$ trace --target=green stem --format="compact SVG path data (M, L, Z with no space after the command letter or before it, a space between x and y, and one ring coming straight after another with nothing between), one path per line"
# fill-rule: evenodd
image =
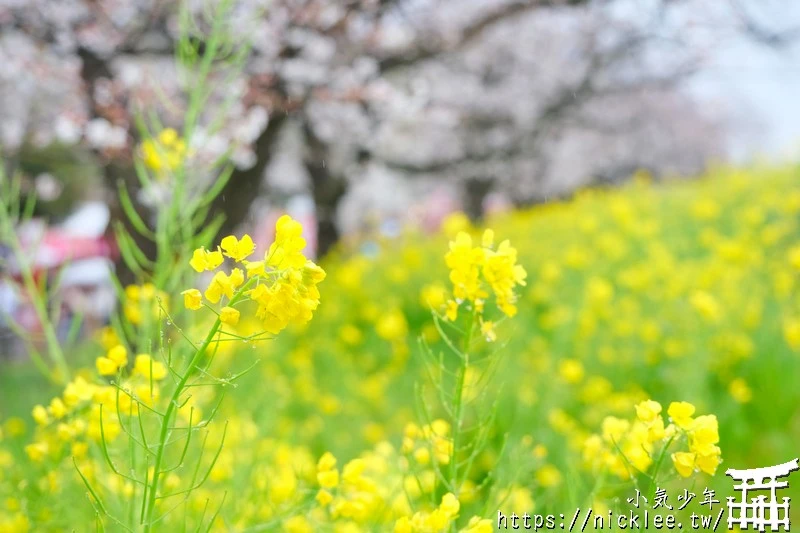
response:
M183 140L189 150L200 114L209 95L209 88L208 81L213 64L217 57L221 43L221 37L229 3L225 1L218 7L219 11L212 24L211 32L208 39L204 53L198 67L197 76L193 83L189 96L189 101L184 121ZM176 182L171 209L172 214L171 218L177 222L177 229L181 234L183 242L189 242L191 238L191 219L193 214L185 209L186 201L185 197L186 181L186 163L185 157L176 173Z
M186 210L186 165L185 159L175 173L175 181L170 205L159 216L157 222L157 255L154 282L159 289L164 290L173 273L175 254L174 241L179 238L182 243L192 243L192 227L191 222L194 212ZM188 95L188 104L184 119L183 140L189 149L200 114L206 102L208 93L208 80L213 65L219 53L224 23L229 5L227 0L219 6L219 11L213 22L206 49L197 67L197 74L192 83L192 87Z
M171 396L165 413L162 419L159 437L159 441L155 459L153 477L147 491L148 498L144 522L144 533L151 532L152 523L157 497L157 491L160 474L168 437L169 429L172 425L171 420L175 414L181 395L184 391L189 378L193 375L194 371L218 332L222 324L218 316L200 348L196 351L183 375L177 384ZM229 303L231 306L238 302L249 287L257 278L250 278L233 297Z
M48 379L56 383L66 382L70 380L70 372L62 349L60 345L54 328L47 310L45 302L33 276L33 274L20 242L15 232L5 208L0 210L0 221L3 227L3 232L6 236L19 267L25 290L28 295L36 313L37 318L42 326L48 350L49 357L58 370L59 375L45 375Z
M221 326L221 322L218 317L201 346L195 353L182 377L178 383L171 397L162 421L152 480L148 489L148 499L145 516L144 531L148 533L151 529L151 524L155 506L160 471L172 418L177 407L178 401L185 388L187 382L197 364L205 353L208 347Z
M675 438L673 434L664 445L662 449L656 462L654 470L651 479L652 488L651 495L651 502L655 497L655 493L658 487L657 480L657 476L666 455L667 450Z
M463 415L463 408L464 406L463 397L466 374L467 369L469 365L469 353L473 334L476 315L476 311L473 303L473 309L470 315L470 323L463 341L461 365L459 369L454 396L454 417L452 431L452 435L453 445L450 459L449 478L450 487L453 492L457 492L458 488L458 468L457 464L458 452Z

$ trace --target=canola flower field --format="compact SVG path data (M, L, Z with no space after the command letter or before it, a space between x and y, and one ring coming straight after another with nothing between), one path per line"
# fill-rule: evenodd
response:
M651 500L664 488L676 510L685 490L699 495L683 512L709 512L697 505L708 487L724 505L733 484L724 469L770 466L797 458L800 433L800 298L800 189L797 166L714 169L699 180L652 183L643 175L619 189L582 191L569 201L556 201L485 221L486 228L474 228L463 215L450 216L437 237L409 233L383 245L373 258L337 249L318 266L304 258L300 224L288 218L279 220L275 244L253 243L249 236L228 236L190 254L191 284L162 290L147 284L126 287L121 317L98 338L67 355L73 374L61 383L49 384L25 365L8 364L0 370L0 531L105 531L486 532L495 530L497 513L571 513L578 507L626 512L636 490ZM798 497L797 483L784 494Z

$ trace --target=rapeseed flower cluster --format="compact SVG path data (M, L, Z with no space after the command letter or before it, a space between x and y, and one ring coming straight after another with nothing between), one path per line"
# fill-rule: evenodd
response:
M460 508L460 504L457 498L451 493L447 493L442 497L440 505L436 508L428 512L422 511L416 513L411 517L402 517L395 523L394 532L396 533L439 532L448 531L452 522L458 515Z
M115 345L94 362L98 376L113 379L112 383L95 381L80 375L66 385L61 395L53 398L47 406L37 404L32 411L32 417L37 426L35 441L25 447L27 455L34 461L39 463L50 460L56 463L66 457L85 458L89 444L110 443L121 433L120 417L138 417L141 407L152 408L160 395L159 382L167 377L167 368L164 362L156 360L148 354L136 354L131 370L127 350L123 345Z
M302 252L306 244L302 236L302 225L285 214L276 223L276 238L261 260L249 260L257 247L250 236L245 234L240 240L234 236L225 236L216 250L196 249L190 261L191 267L199 273L208 271L214 273L204 293L193 287L182 292L186 309L197 310L203 306L205 300L211 304L226 303L218 309L218 318L224 325L233 326L237 325L242 314L236 306L249 300L256 304L255 316L268 334L276 335L290 324L304 324L308 322L319 304L320 294L317 286L325 277L325 272L317 265L305 257ZM216 269L223 264L224 257L228 257L245 268L234 267L228 272ZM234 293L245 286L244 298L234 301Z
M130 395L125 393L117 394L117 390L111 386L96 385L79 376L66 385L62 395L53 398L47 406L37 404L32 411L32 417L37 427L34 440L24 448L26 453L31 460L37 463L56 463L66 456L83 458L87 454L89 443L99 443L103 434L110 442L121 432L116 416L111 413L117 408L131 410L132 403ZM106 406L105 412L100 408L101 404Z
M409 455L416 463L422 466L427 466L433 462L438 465L447 465L450 461L453 450L453 442L450 436L450 425L444 420L438 419L421 427L413 423L406 425L403 433L402 452Z
M182 166L187 154L187 149L185 141L181 138L177 131L171 128L166 128L159 133L156 137L147 138L143 140L140 147L144 164L158 175L163 176L167 172L173 172Z
M648 399L635 405L636 416L634 420L625 419L609 416L603 420L601 433L588 437L583 446L583 457L585 464L595 471L605 470L623 479L629 479L641 473L647 473L654 464L658 465L660 457L677 447L688 446L688 451L675 451L670 454L675 470L683 477L689 477L699 470L713 476L721 460L717 417L713 415L705 415L693 418L695 407L687 402L672 402L667 411L670 423L665 426L661 403Z
M670 404L668 412L670 419L683 439L688 443L688 451L674 452L671 456L674 465L679 474L684 477L688 477L698 470L710 475L714 474L721 461L721 451L718 445L719 441L719 431L717 418L713 415L705 415L693 417L696 407L689 402L679 402Z
M31 529L31 522L22 511L18 511L11 513L7 513L3 511L0 511L0 531L3 531L7 533L28 533Z
M487 229L483 234L481 244L474 246L472 237L467 233L462 231L457 234L455 240L450 242L449 250L445 256L445 262L450 271L449 278L453 285L453 299L447 302L446 317L452 321L456 319L461 305L465 302L482 314L485 301L490 295L490 291L494 295L496 305L503 314L510 317L517 313L515 288L520 285L524 285L527 274L524 268L517 263L517 250L511 246L508 240L503 241L494 249L494 231ZM482 322L482 333L491 338L494 334L491 322Z
M452 530L461 509L461 504L453 493L447 493L442 496L439 506L429 511L419 511L410 516L402 516L395 523L393 532L398 533L443 533ZM493 529L491 520L477 516L473 516L466 523L465 527L458 529L459 533L490 533Z
M151 283L145 283L141 285L129 285L125 287L123 303L123 313L127 321L131 324L138 326L149 320L151 321L164 316L163 308L169 310L170 296L163 291L159 290Z
M362 458L353 459L342 467L341 480L335 467L336 460L329 452L320 458L317 467L317 479L321 488L314 498L321 508L325 508L330 519L334 521L341 520L364 524L372 522L381 515L390 495L386 490L380 487L375 475L381 472L386 473L388 469L384 458L379 455L368 455Z

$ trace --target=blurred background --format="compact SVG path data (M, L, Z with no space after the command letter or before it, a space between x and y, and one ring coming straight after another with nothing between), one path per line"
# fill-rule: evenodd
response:
M310 255L322 256L337 243L369 253L373 237L394 235L409 224L432 232L451 212L462 211L476 220L489 213L564 197L583 186L616 184L643 170L656 179L698 175L712 162L745 162L762 157L787 160L796 156L800 113L800 5L790 0L407 0L244 0L235 2L235 28L253 44L242 72L231 78L220 77L212 102L231 105L223 123L214 125L212 104L192 138L190 157L207 162L230 152L237 168L213 207L227 216L221 232L249 231L258 242L267 242L276 217L287 211L305 223ZM165 127L180 128L186 105L181 74L175 62L179 23L176 3L153 0L0 0L0 151L7 172L22 174L24 193L38 195L36 225L20 229L25 243L46 242L36 261L43 270L73 260L65 286L77 287L66 299L102 323L114 305L104 265L118 258L110 228L121 218L117 189L124 183L138 212L147 220L170 190L167 182L143 190L134 172L133 159L142 142L137 116L158 117ZM8 290L0 290L0 302L25 325L25 313ZM199 173L191 178L202 184L215 177ZM194 2L198 15L206 4Z
M276 480L304 498L317 490L299 490L288 462L275 470L260 452L280 442L315 462L327 450L343 460L403 443L403 430L426 400L417 385L429 377L420 339L440 348L445 344L430 315L451 297L444 257L450 238L486 224L515 247L528 275L514 320L495 324L507 360L490 388L497 395L491 439L471 479L474 502L513 499L517 510L556 509L580 493L616 506L621 484L596 495L597 469L584 447L612 415L630 421L640 401L691 401L699 414L718 415L724 463L707 482L723 500L733 489L723 470L774 465L796 458L800 419L800 148L800 2L793 0L0 0L0 419L10 454L0 454L0 499L9 511L52 532L83 523L90 512L65 443L51 446L56 462L39 462L52 425L41 419L59 403L65 372L37 361L37 349L105 388L96 356L122 344L162 355L182 320L162 322L157 302L180 312L188 259L197 246L248 232L261 253L269 248L277 218L288 212L304 227L305 252L328 272L312 325L288 330L262 348L254 343L225 351L222 369L237 373L259 356L263 363L227 393L234 442L209 483L217 501L236 493L224 513L249 525L265 519L263 480ZM228 1L234 16L215 25L214 12ZM192 274L191 286L206 287L209 279ZM63 476L60 492L52 488L50 474ZM673 474L670 490L690 486ZM198 490L196 511L209 503ZM133 500L120 491L121 510ZM506 437L516 451L504 456Z

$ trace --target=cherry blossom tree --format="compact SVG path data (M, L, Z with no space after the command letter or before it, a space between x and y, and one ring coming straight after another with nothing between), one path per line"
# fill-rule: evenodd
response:
M685 81L703 65L704 46L692 0L561 0L238 0L225 20L232 43L247 45L241 68L212 70L215 88L198 118L190 149L202 161L229 152L237 167L214 207L226 213L228 228L247 221L253 201L283 193L308 192L315 200L323 251L378 203L402 210L420 196L443 185L463 197L463 206L477 215L483 198L498 191L520 204L539 201L591 182L617 182L642 167L656 175L689 174L700 170L709 158L722 156L724 117L709 113L685 88ZM189 80L179 60L187 41L195 53L210 45L202 39L211 0L187 0L189 18L182 20L176 3L153 0L65 0L0 0L0 145L8 164L22 166L59 146L58 154L79 154L87 169L81 194L97 194L99 181L112 193L120 181L137 189L131 161L143 137L142 118L181 129ZM741 26L742 0L732 1L727 11L714 10L713 15ZM143 211L156 208L158 197L140 192L137 197ZM59 175L59 156L47 174ZM245 47L230 47L232 57ZM199 183L213 177L197 175Z

